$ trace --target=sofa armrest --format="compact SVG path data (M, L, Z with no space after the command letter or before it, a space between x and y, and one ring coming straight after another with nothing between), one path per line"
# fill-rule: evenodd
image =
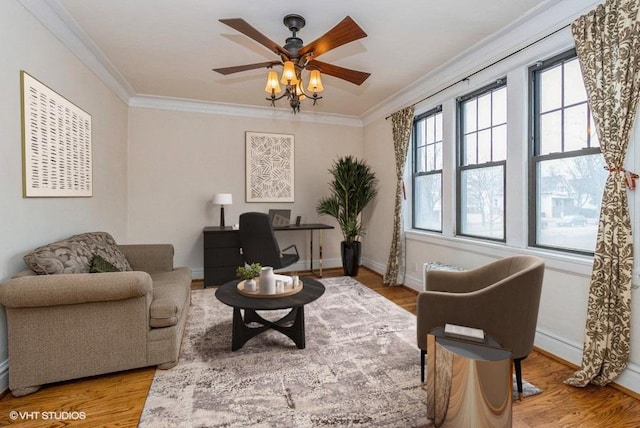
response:
M131 244L127 245L119 245L119 247L126 257L134 271L143 271L149 273L156 273L167 272L173 270L174 247L170 244Z
M80 304L91 302L114 301L145 296L152 291L152 279L148 273L136 271L123 272L98 273L90 274L66 274L27 276L9 279L0 285L0 303L6 307L12 308L29 307L39 307Z

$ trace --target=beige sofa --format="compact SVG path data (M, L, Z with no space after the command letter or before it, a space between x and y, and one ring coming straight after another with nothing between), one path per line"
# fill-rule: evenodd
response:
M22 396L36 391L44 384L140 367L156 365L165 370L177 364L190 301L191 272L187 267L173 268L173 245L116 245L108 233L99 232L79 235L39 248L25 257L25 261L31 268L0 284L0 303L6 307L8 334L9 370L9 387L14 396ZM92 265L91 254L100 254L126 271L88 273ZM116 252L120 260L112 256ZM41 270L39 275L32 269Z

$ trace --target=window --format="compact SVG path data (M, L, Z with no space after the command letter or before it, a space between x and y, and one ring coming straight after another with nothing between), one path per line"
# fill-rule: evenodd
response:
M457 228L458 234L501 241L505 241L505 179L507 136L507 119L506 80L502 79L493 84L458 99L458 153Z
M529 173L533 203L529 208L529 245L585 253L594 253L599 212L604 183L607 176L587 98L579 63L574 50L530 67L530 91L532 102L530 125L532 141Z
M442 108L440 106L414 118L413 137L414 144L413 167L413 228L435 231L442 231L442 218L441 214L442 198L442 147L443 143L442 120Z

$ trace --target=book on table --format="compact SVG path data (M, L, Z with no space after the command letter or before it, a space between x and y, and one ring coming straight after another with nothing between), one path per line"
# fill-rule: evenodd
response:
M481 329L473 328L459 325L451 324L445 324L444 332L445 336L466 340L475 341L475 342L484 343L485 337L484 331Z

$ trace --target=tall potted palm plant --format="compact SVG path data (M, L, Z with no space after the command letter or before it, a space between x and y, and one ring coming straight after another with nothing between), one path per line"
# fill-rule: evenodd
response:
M330 183L330 196L324 197L320 200L316 208L318 213L331 216L337 220L344 238L341 244L341 251L344 274L350 276L357 275L360 262L361 248L360 238L364 235L365 231L361 221L360 214L367 204L374 199L377 194L377 180L373 171L365 162L349 155L338 159L329 171L334 178Z

